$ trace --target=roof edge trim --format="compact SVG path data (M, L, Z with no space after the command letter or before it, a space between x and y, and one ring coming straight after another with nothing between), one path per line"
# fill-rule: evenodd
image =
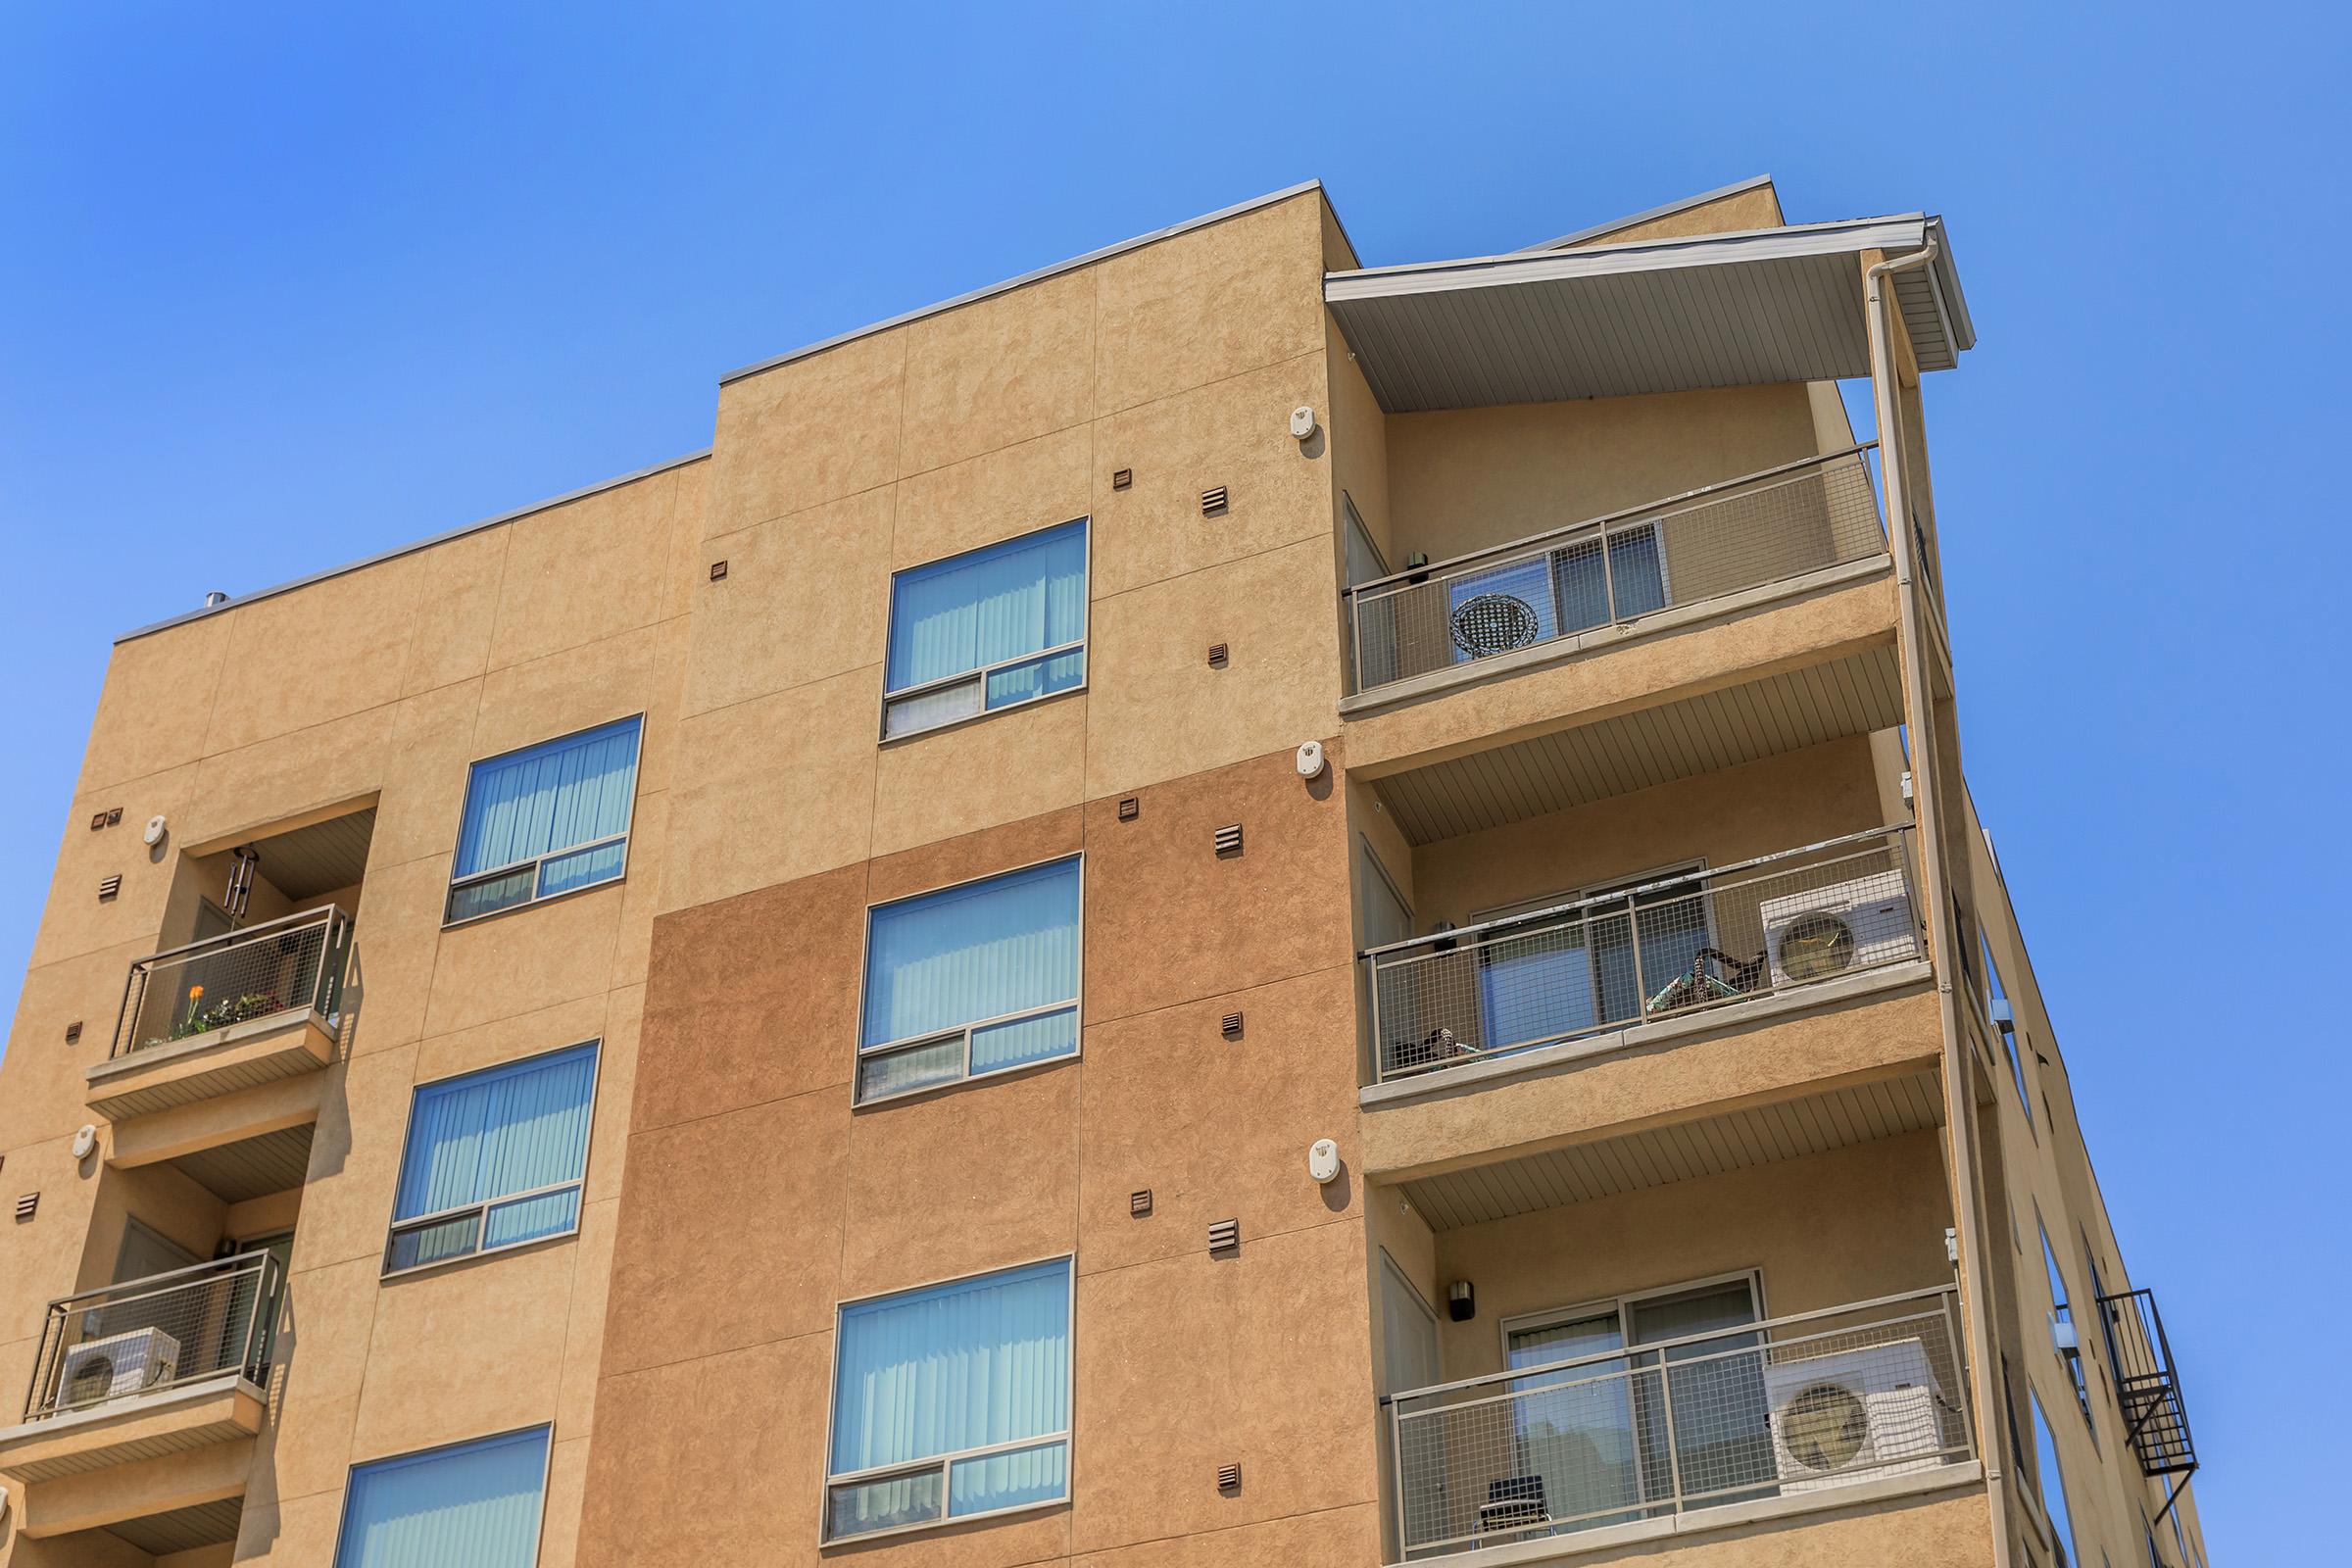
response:
M1178 223L1073 257L996 283L860 326L725 372L718 378L721 386L865 337L979 302L1170 238L1322 189L1321 179L1310 179Z
M1788 256L1819 255L1868 249L1912 250L1923 245L1930 220L1924 213L1704 235L1664 238L1563 252L1527 252L1376 268L1326 275L1326 297L1333 301L1484 285L1501 274L1514 281L1626 271L1668 270L1685 265L1717 265Z
M712 449L705 449L539 501L357 560L230 598L218 606L203 607L123 632L114 639L116 646L155 633L383 563L581 500L709 459Z
M1516 254L1529 254L1563 248L1625 228L1663 218L1774 183L1773 176L1767 172L1582 229L1524 248Z

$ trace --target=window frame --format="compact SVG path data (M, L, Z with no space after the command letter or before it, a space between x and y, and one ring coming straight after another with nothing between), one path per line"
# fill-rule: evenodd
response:
M646 711L633 712L468 761L466 786L460 805L458 833L462 839L479 768L527 751L631 723L636 726L636 753L631 765L628 821L621 833L550 850L546 853L459 875L453 847L451 874L443 893L441 930L455 929L625 882L629 874L635 812L644 759ZM546 862L615 845L621 846L621 863L612 875L552 893L539 892ZM532 870L532 892L528 897L497 908L453 918L450 913L451 900L459 890L514 875L527 866Z
M985 1082L1078 1059L1083 1055L1084 1018L1086 896L1086 853L1083 849L1050 856L957 881L936 885L866 906L862 928L856 1016L857 1030L851 1088L854 1110L948 1091L976 1082ZM1067 861L1076 863L1078 913L1074 928L1076 943L1076 985L1071 999L970 1020L953 1028L869 1044L863 1040L867 997L870 989L874 915L880 910L956 889L971 887ZM976 1031L1066 1010L1073 1018L1073 1046L1069 1052L973 1072L972 1038ZM872 1057L901 1054L943 1043L960 1036L963 1048L963 1071L959 1076L870 1096L862 1092L862 1065Z
M2096 1447L2096 1433L2084 1365L2087 1348L2082 1339L2081 1321L2075 1313L2072 1289L2048 1233L2045 1220L2036 1201L2034 1207L2037 1233L2045 1267L2045 1284L2051 1299L2050 1320L2053 1326L2062 1321L2075 1330L2076 1349L2071 1357L2053 1348L2053 1353L2065 1366L2085 1425L2089 1428Z
M1091 512L891 571L884 626L883 678L876 718L878 744L895 745L1054 699L1087 692L1093 668L1088 655L1092 628L1092 515ZM889 645L895 627L902 579L917 572L1074 526L1081 530L1080 636L1075 640L895 689L890 685ZM1074 653L1081 656L1081 670L1076 683L1051 692L1041 692L993 707L986 702L989 678L1009 669ZM893 734L889 723L894 703L973 682L978 685L981 705L976 710Z
M2068 1491L2056 1434L2030 1375L2023 1379L2029 1398L2028 1420L2033 1435L2031 1486L2020 1489L2030 1504L2028 1512L2054 1561L2068 1568L2082 1568L2072 1521L2072 1498ZM2059 1518L2050 1511L2045 1493L2052 1478L2042 1475L2040 1445L2044 1435L2048 1438L2050 1466L2058 1472L2055 1479L2059 1491L2066 1524L2066 1539L2060 1540Z
M2020 1108L2030 1132L2037 1134L2027 1074L2019 1049L2015 999L2008 994L1998 966L1997 957L1991 949L1988 929L1979 920L1977 927L1981 960L1985 968L1984 1007L1985 1027L1998 1038L2007 1056ZM1994 1003L2006 1003L2010 1010L2010 1019L2005 1027L1994 1014Z
M416 1449L347 1464L346 1482L338 1507L338 1520L330 1568L348 1568L343 1556L351 1522L351 1507L356 1489L354 1482L362 1470L422 1460L464 1449L485 1446L535 1433L543 1435L538 1516L527 1561L535 1565L546 1541L546 1504L552 1473L555 1424L552 1420L434 1445Z
M396 1171L393 1209L397 1216L399 1181L407 1172L410 1141L419 1095L427 1090L587 1048L593 1053L587 1102L587 1137L583 1148L579 1177L534 1189L483 1199L425 1214L388 1220L379 1266L379 1280L389 1281L573 1238L579 1234L586 1207L585 1179L595 1153L595 1137L604 1059L604 1037L600 1036L413 1084L400 1138L400 1159ZM489 1247L481 1246L491 1208L575 1189L582 1195L571 1223L564 1229ZM464 1252L395 1268L391 1263L394 1242L403 1233L445 1223L471 1210L476 1213L475 1247Z
M834 1309L831 1354L826 1382L826 1407L816 1528L819 1549L1071 1506L1074 1499L1078 1348L1075 1250L1070 1250L966 1274L952 1275L870 1295L838 1299ZM1065 1384L1069 1392L1068 1422L1060 1431L858 1471L834 1473L832 1459L840 1410L838 1398L844 1325L848 1310L869 1303L1058 1263L1065 1269L1067 1357ZM1058 1443L1064 1451L1062 1495L958 1515L950 1512L953 1465L973 1458L1044 1447ZM938 1517L835 1537L830 1531L831 1495L834 1488L922 1475L935 1469L941 1477L941 1510Z

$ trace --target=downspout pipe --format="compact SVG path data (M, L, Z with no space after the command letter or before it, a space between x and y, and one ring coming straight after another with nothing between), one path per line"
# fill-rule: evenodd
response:
M1953 929L1942 837L1919 568L1908 502L1909 460L1902 436L1888 276L1932 265L1939 251L1932 231L1919 251L1873 265L1865 272L1866 306L1883 480L1890 547L1896 569L1898 645L1915 734L1911 757L1914 808L1942 1034L1944 1090L1953 1120L1951 1139L1956 1224L1961 1253L1970 1274L1965 1319L1977 1417L1980 1456L1985 1480L1995 1568L2012 1568L2004 1424L1996 1414L1989 1296L1991 1279L1978 1220L1974 1093L1954 980L1963 934Z

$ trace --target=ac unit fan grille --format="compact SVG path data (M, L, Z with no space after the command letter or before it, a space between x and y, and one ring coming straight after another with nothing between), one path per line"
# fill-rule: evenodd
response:
M1855 958L1855 934L1847 921L1828 911L1813 911L1791 920L1781 936L1780 968L1793 981L1808 981L1827 977L1849 968Z

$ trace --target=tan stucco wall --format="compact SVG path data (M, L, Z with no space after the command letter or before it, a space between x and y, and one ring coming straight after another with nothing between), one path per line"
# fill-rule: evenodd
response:
M1391 415L1385 424L1392 566L1401 571L1405 552L1422 552L1435 562L1631 508L1825 451L1812 401L1801 383L1567 402Z
M704 468L695 463L116 646L0 1079L0 1149L11 1190L41 1192L39 1214L0 1234L0 1379L12 1398L25 1386L45 1300L109 1279L127 1215L201 1255L218 1242L297 1215L272 1416L255 1446L244 1494L243 1563L325 1564L350 1463L550 1420L557 1429L542 1568L569 1563L624 1138L650 923L660 884L689 575L699 565ZM83 1068L104 1059L129 960L185 938L198 888L218 896L220 850L274 828L372 801L378 810L364 884L329 895L358 916L343 1058L320 1075L310 1180L300 1193L230 1208L168 1163L114 1167L103 1121L84 1108ZM594 1038L604 1039L597 1123L580 1236L387 1284L377 1276L411 1092L416 1082ZM439 928L468 761L640 710L648 716L627 880L447 933ZM72 1130L87 1119L101 1123L101 1153L77 1165L69 1156ZM156 852L139 843L139 823L163 813L171 834ZM114 1538L84 1534L73 1561L100 1561ZM288 906L267 881L256 884L253 917ZM120 806L122 823L94 833L91 812ZM99 879L121 874L122 891L95 899Z

